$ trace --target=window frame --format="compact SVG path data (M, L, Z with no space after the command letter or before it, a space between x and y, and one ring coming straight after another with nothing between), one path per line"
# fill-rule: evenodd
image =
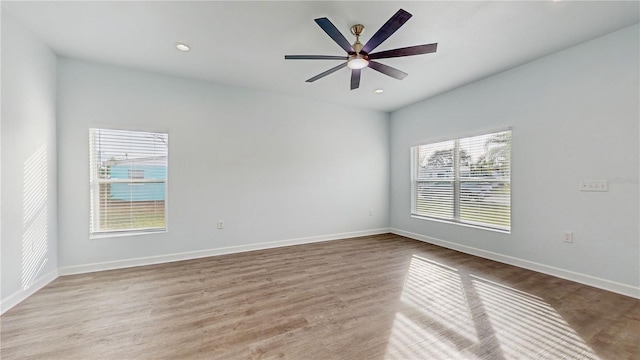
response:
M512 150L512 128L508 127L495 130L481 132L452 139L450 138L438 141L430 141L415 145L410 147L410 193L411 203L410 216L413 218L438 222L510 234L512 229L511 216L512 211L511 172L511 167L513 162L511 158ZM509 150L508 177L483 179L481 180L460 176L460 141L480 136L489 136L509 132ZM462 192L461 188L464 182L480 182L487 183L508 183L509 189L508 195L509 217L508 226L502 226L485 222L481 222L465 220L460 219L461 196ZM453 176L449 178L442 178L425 180L418 177L418 168L420 165L420 147L437 144L446 142L452 142L453 160ZM451 182L453 214L450 218L431 216L423 214L419 214L417 210L418 202L418 191L420 183L430 183L440 182Z
M169 217L168 216L168 194L169 172L169 156L168 131L148 131L99 127L91 127L89 130L89 183L90 189L89 194L90 198L89 211L89 239L96 239L139 235L165 233L168 232ZM95 166L96 155L95 154L96 150L94 145L95 137L94 132L95 130L115 131L164 135L166 140L166 163L164 179L150 178L131 178L132 169L128 169L126 178L118 179L104 178L99 176L101 170ZM100 186L115 184L125 184L131 186L149 184L157 184L163 182L164 200L164 226L160 227L141 227L125 229L100 229L101 195ZM95 230L97 222L98 230Z

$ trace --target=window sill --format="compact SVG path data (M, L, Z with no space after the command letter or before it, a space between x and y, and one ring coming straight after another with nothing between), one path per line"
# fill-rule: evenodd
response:
M442 223L454 225L471 228L476 229L489 231L501 233L506 234L511 234L510 230L495 228L476 225L459 222L441 219L434 218L411 214L411 217L416 219L432 221Z
M169 232L166 229L159 229L161 230L131 231L120 231L106 232L94 233L90 234L90 239L99 239L119 237L125 237L143 235L160 234Z

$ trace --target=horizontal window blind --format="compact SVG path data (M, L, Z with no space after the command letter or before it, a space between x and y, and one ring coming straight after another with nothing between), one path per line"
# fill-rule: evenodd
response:
M168 162L168 134L160 133L105 129L90 129L91 230L92 234L150 231L166 231L166 209Z
M412 148L412 214L417 216L444 220L510 231L511 203L510 175L511 155L511 130L494 133L417 146Z
M454 141L446 141L417 147L419 163L416 169L415 189L414 193L416 197L416 209L413 213L443 219L452 219L454 216L454 193L455 181L453 152L454 152Z

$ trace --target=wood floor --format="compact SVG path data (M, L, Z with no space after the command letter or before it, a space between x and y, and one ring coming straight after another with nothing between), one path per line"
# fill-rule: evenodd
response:
M392 235L375 236L252 252L135 268L61 277L2 316L0 358L7 359L410 359L640 359L640 300Z

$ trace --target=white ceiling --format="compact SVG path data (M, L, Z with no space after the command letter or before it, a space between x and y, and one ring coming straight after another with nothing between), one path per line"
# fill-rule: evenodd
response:
M377 110L390 111L522 64L532 60L639 22L640 2L512 1L343 2L339 1L316 2L180 1L50 1L38 2L2 1L2 10L21 21L58 54L64 56L213 81L218 83L282 93ZM313 22L315 18L328 17L349 41L354 40L349 31L351 24L362 23L366 28L361 40L364 42L401 7L414 16L375 51L438 42L438 53L380 61L410 74L401 82L369 69L364 69L359 90L349 91L350 75L346 68L313 83L306 84L305 80L338 64L334 61L284 60L284 54L344 55L343 51ZM175 50L175 42L185 42L193 48L188 54ZM385 88L384 94L375 95L373 89Z

